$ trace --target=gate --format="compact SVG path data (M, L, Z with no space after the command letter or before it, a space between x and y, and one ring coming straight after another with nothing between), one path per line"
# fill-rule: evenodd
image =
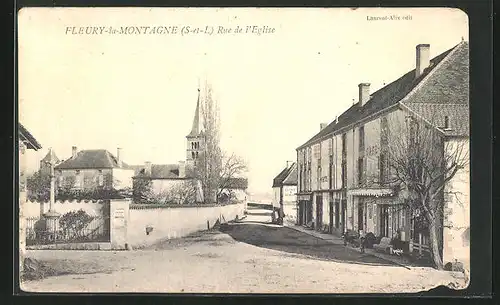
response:
M59 223L56 224L55 228L51 230L47 230L46 218L34 217L27 218L26 225L26 246L69 243L103 242L110 242L110 227L109 216L92 216L89 220L80 225L68 226L63 226Z

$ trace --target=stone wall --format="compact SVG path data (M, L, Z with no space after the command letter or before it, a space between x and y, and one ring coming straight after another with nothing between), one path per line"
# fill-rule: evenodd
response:
M161 240L182 237L194 232L211 228L219 218L223 222L234 220L237 216L241 218L245 207L244 203L221 206L190 206L168 207L140 205L130 205L129 218L127 224L127 243L130 248L140 248L151 245ZM147 228L151 229L148 235Z

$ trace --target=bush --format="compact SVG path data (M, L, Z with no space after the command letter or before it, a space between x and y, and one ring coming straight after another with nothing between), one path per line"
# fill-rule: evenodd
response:
M87 226L93 221L93 217L88 214L82 209L78 211L72 211L65 214L60 218L59 223L64 235L70 235L77 239L84 237L84 231Z

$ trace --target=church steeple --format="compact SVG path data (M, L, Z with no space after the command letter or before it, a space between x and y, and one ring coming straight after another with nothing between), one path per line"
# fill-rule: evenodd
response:
M200 98L200 90L198 87L198 96L197 103L195 111L194 119L193 120L191 132L189 133L188 137L196 137L200 135L202 131L201 121Z
M186 160L189 165L193 165L195 161L199 158L204 146L202 118L201 111L201 107L200 90L198 87L198 95L196 107L194 116L192 126L190 133L186 137L187 141L186 156Z

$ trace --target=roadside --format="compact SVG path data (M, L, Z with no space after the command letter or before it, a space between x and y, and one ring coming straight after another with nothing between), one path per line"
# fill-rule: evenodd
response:
M321 239L335 245L341 245L347 248L357 252L361 253L361 249L349 245L345 246L343 239L339 237L332 234L323 233L315 231L316 230L307 229L294 223L288 221L283 224L287 227L292 229ZM371 255L390 262L403 267L409 270L423 268L429 268L418 265L404 257L400 256L392 255L387 254L378 252L373 249L365 249L365 254ZM455 278L459 279L466 284L461 285L462 288L466 287L468 283L467 275L461 272L454 272L441 270L441 271L436 270L436 272L448 272L452 274Z
M166 240L142 250L128 251L83 251L47 250L27 251L27 256L73 273L49 277L41 280L23 282L22 287L25 291L41 292L136 292L245 293L382 293L417 292L430 289L441 285L450 286L458 281L453 275L426 268L408 270L387 261L346 248L289 228L266 223L268 216L261 216L260 223L258 218L221 226L221 231L215 230L199 232L183 238Z

